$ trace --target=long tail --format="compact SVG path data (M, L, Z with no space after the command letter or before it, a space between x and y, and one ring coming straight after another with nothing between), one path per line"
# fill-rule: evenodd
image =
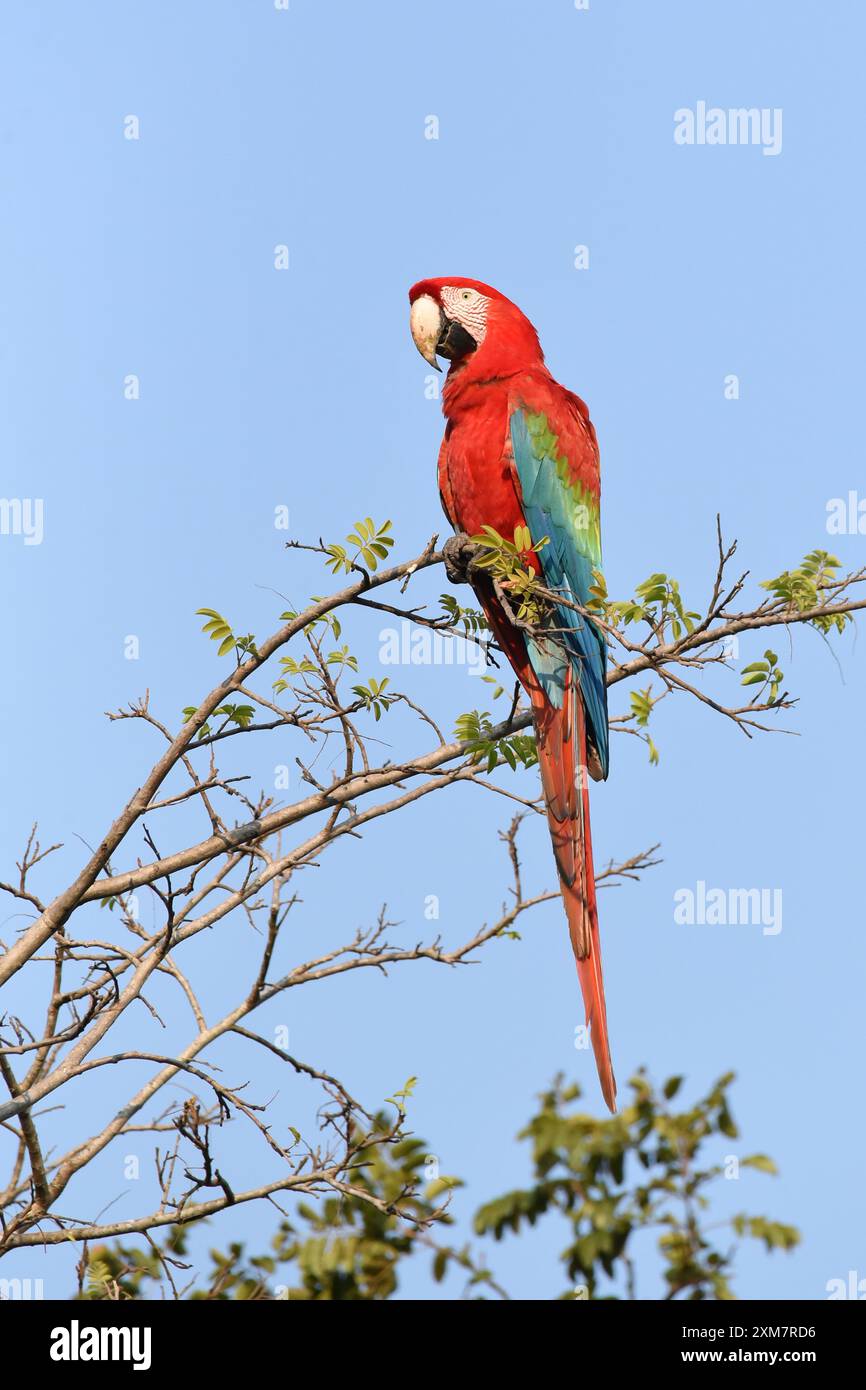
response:
M603 1096L611 1112L616 1110L616 1087L609 1047L590 830L585 715L577 684L571 672L562 709L554 708L540 689L530 691L532 701L542 782L549 824L572 944Z

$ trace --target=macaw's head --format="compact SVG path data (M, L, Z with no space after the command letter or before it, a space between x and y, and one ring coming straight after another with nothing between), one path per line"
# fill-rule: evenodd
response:
M510 374L543 363L543 358L536 330L518 307L495 289L479 281L457 277L421 280L410 289L410 326L414 343L425 360L440 371L437 355L451 361L450 379L457 373L462 381L482 381Z

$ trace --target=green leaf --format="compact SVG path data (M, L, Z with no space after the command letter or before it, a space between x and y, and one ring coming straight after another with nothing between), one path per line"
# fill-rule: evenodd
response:
M355 522L355 529L347 536L345 545L334 543L327 545L325 549L327 554L326 565L335 574L342 570L349 573L361 559L369 570L375 571L380 560L387 558L389 551L394 544L394 538L389 534L392 524L390 520L378 527L371 517ZM351 547L355 553L350 554L346 547Z
M778 1175L778 1168L774 1161L766 1155L762 1154L755 1154L741 1160L740 1167L748 1167L772 1175Z

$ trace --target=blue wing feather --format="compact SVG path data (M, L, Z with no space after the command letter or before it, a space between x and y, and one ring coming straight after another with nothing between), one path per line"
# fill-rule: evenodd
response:
M510 416L511 445L525 519L534 543L546 536L549 541L538 556L546 586L583 605L589 602L593 568L599 564L597 516L593 525L577 519L574 497L557 467L555 441L543 416L528 416L524 409L516 409ZM569 665L577 674L592 738L598 753L604 778L609 768L609 741L606 676L606 641L597 625L565 605L556 607L559 642L541 643L527 637L527 650L533 669L553 706L562 707Z

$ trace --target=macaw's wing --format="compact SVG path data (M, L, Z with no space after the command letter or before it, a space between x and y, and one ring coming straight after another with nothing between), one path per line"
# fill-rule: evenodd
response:
M575 603L588 604L593 570L601 563L598 457L593 428L582 418L576 398L565 393L561 409L535 412L523 403L510 414L510 435L513 457L513 467L526 521L534 544L547 536L548 540L538 556L545 585ZM568 606L557 606L555 614L559 640L542 642L527 639L529 659L547 697L555 708L562 708L570 668L576 674L587 718L587 731L598 754L603 777L608 777L609 747L606 680L606 641L597 625Z

